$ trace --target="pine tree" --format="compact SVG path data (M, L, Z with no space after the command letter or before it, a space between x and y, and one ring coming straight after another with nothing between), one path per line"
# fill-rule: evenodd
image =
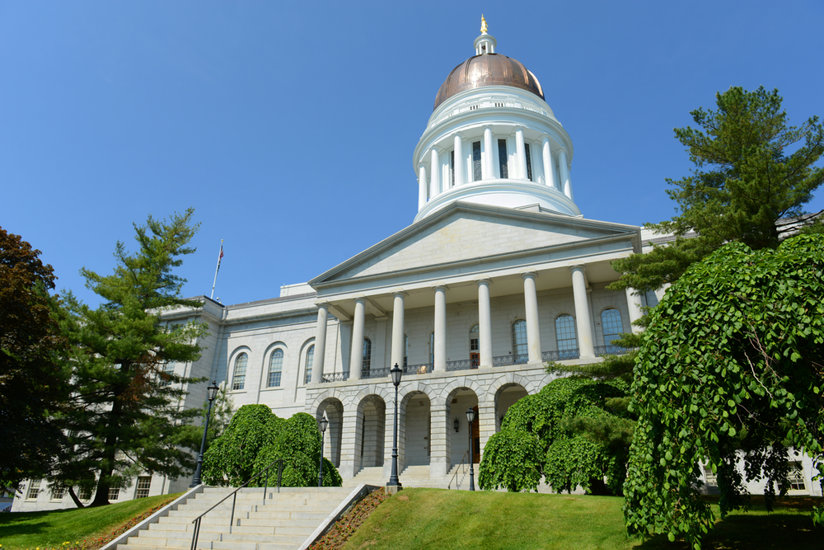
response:
M158 473L177 477L191 471L194 461L186 447L192 432L186 424L201 413L197 409L183 410L178 406L186 384L196 381L173 374L167 367L177 362L188 362L199 358L199 349L195 342L204 329L198 324L168 324L161 319L162 312L177 307L197 308L200 304L178 297L184 280L174 273L185 255L195 251L188 245L196 229L191 220L193 212L190 208L182 215L174 215L167 222L149 218L145 225L134 225L138 251L130 254L122 242L117 243L115 254L117 264L112 274L104 276L89 270L82 271L89 287L104 300L96 309L83 304L71 295L66 297L66 308L61 324L73 347L71 359L73 408L59 420L70 440L53 475L55 481L70 487L97 488L92 506L108 504L109 489L122 487L128 479L140 472ZM80 500L70 491L77 504Z

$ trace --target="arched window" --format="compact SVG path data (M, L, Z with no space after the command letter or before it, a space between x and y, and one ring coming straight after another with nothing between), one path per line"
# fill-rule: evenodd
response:
M555 321L555 327L559 356L560 359L570 359L577 358L579 355L575 323L574 319L571 315L565 314L557 317Z
M528 362L528 349L526 327L526 322L523 320L516 320L512 325L512 338L513 364L520 364Z
M267 387L275 387L280 386L284 354L282 349L279 348L274 350L271 355L268 373Z
M248 360L248 357L246 353L240 353L235 360L232 381L232 390L242 390L245 386L245 378Z
M311 377L313 364L314 352L314 345L311 345L308 349L306 353L305 362L305 379L304 383L307 384L311 381Z
M613 354L622 352L622 347L612 344L613 340L619 338L623 332L623 327L620 313L617 309L611 308L602 311L601 316L601 322L605 348L607 353Z
M368 375L371 367L371 354L372 346L370 338L364 338L363 342L362 357L362 374Z
M477 323L471 327L469 334L469 348L470 368L478 368L480 363L479 344L479 325Z

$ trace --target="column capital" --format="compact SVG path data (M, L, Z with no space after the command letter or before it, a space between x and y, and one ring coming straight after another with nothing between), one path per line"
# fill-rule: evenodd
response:
M535 272L527 272L521 274L523 280L524 279L530 278L534 279L538 276L537 275Z
M397 291L392 293L393 297L400 297L402 298L409 295L408 292L404 291Z
M475 282L479 285L484 284L488 286L490 286L492 283L491 279L487 278L483 278L485 279L480 279Z
M585 274L586 274L586 266L584 265L576 265L574 266L570 266L570 272L580 271L581 272Z
M444 292L449 289L448 285L438 285L434 287L434 291L442 291Z

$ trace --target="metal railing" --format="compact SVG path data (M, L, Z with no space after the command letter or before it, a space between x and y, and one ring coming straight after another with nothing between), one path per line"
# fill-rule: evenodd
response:
M623 355L638 348L625 348L612 344L607 345L597 346L594 347L595 355L597 356L610 355Z
M340 372L336 373L331 373L322 375L321 383L328 383L344 381L348 379L348 373Z
M427 374L433 372L433 365L429 363L423 363L425 364L404 365L404 374Z
M542 359L545 361L555 361L572 359L576 359L580 356L578 348L572 348L574 349L556 350L546 351L542 352Z
M464 360L455 360L446 362L446 370L449 371L476 369L478 368L478 360L473 361L472 359L466 359Z
M194 525L192 541L190 550L195 550L197 545L202 518L230 497L232 497L232 507L229 525L229 533L231 534L234 521L234 515L236 504L237 493L242 489L246 487L253 481L261 477L266 473L263 490L263 504L266 505L266 495L268 487L269 476L269 472L273 466L278 465L277 476L277 484L278 492L280 492L283 468L283 459L276 459L265 468L253 476L242 485L234 490L198 516L192 522Z
M469 450L467 450L461 458L460 462L457 465L455 472L452 477L448 483L448 489L451 489L454 481L456 489L458 489L466 476L469 468ZM459 480L458 478L459 472L463 474Z

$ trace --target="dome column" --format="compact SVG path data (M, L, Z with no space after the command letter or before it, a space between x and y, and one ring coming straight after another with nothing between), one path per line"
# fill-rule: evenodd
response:
M544 177L544 181L546 185L554 189L558 189L554 178L552 162L552 154L549 137L544 136L542 143L542 154Z
M559 167L561 184L563 189L564 195L573 200L570 177L569 168L566 151L561 150L559 154Z
M419 210L423 208L427 201L427 189L426 174L426 170L425 166L421 165L419 167L419 174L418 181L419 185L418 204L418 208Z
M464 174L464 162L462 144L462 139L460 135L456 134L454 137L454 164L453 168L454 178L454 185L459 186L465 183Z
M483 133L483 147L484 145L482 168L482 179L485 180L493 179L495 176L493 158L494 160L493 145L493 139L491 127L485 127Z
M429 196L430 200L440 193L440 161L437 149L433 147L430 154L430 180L429 184L430 190Z
M517 177L521 179L528 179L526 157L526 153L523 130L522 128L517 128L515 133L516 143L516 150L518 169Z

